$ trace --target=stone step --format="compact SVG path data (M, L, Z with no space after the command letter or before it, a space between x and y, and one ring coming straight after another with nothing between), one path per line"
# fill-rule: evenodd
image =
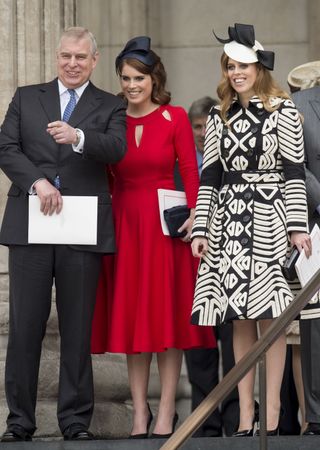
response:
M122 402L130 398L130 394L125 356L118 354L105 354L103 355L93 355L92 359L93 361L94 385L96 399L100 401L118 401ZM42 354L39 377L38 399L56 399L58 392L59 366L59 357L58 353L46 349ZM156 399L160 394L160 386L156 363L154 360L151 365L151 372L149 388L149 396ZM190 397L190 386L187 379L185 366L183 365L182 371L177 390L177 399L184 399ZM4 382L5 350L0 350L0 399L4 398Z
M104 402L96 401L90 429L96 437L107 439L124 438L129 436L131 428L132 406L129 401L120 403L121 402L106 401ZM61 433L58 427L56 414L57 406L55 401L42 400L38 400L36 412L37 422L37 429L35 435L37 437L60 437ZM177 409L179 416L180 423L185 420L190 410L190 402L182 399L177 402ZM1 402L0 407L0 432L6 428L6 420L8 412L5 402ZM150 399L151 408L155 417L157 409L157 399Z
M9 444L1 443L1 450L99 450L160 450L165 441L158 439L132 440L125 439L113 440L96 440L85 442L78 442L72 441L66 442L61 439L53 440L40 440L35 439L33 443L11 443ZM260 450L259 437L242 439L230 438L191 438L183 444L182 450ZM268 450L317 450L319 446L318 438L312 437L279 436L277 437L268 437Z

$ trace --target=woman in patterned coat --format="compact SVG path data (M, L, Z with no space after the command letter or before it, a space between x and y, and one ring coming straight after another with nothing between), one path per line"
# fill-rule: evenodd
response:
M200 325L216 325L233 320L235 357L236 363L248 352L257 339L257 322L263 335L274 319L279 316L292 301L293 295L281 271L289 245L296 245L299 250L304 249L308 255L312 249L308 232L305 184L303 135L300 117L289 96L276 85L269 71L273 69L274 54L264 50L260 43L254 39L254 28L250 25L237 24L229 29L229 40L219 40L225 44L221 60L222 80L217 88L221 104L211 110L207 123L203 169L192 236L192 247L194 256L201 257L192 314L192 323ZM277 434L280 410L280 390L285 359L286 341L283 334L266 353L267 369L267 434ZM239 430L234 436L252 436L255 419L253 390L255 371L253 367L239 384L240 414Z

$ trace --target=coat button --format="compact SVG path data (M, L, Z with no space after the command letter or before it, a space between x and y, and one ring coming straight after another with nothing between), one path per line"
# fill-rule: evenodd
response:
M264 114L264 110L263 109L259 109L257 112L258 117L259 116L262 116Z
M253 149L249 148L251 149L248 149L247 154L247 156L251 157L251 155L252 157L254 153Z
M224 136L228 135L228 129L225 127L224 126L222 133L223 137Z
M240 242L243 246L248 244L249 240L248 238L242 238Z
M250 200L252 197L252 193L250 192L245 192L244 195L245 200Z
M222 156L226 158L228 157L230 152L228 151L230 150L224 149L222 151Z
M256 133L258 132L258 128L256 127L252 127L251 129L251 133L255 134Z
M250 215L245 215L243 218L243 222L247 223L248 222L249 222L251 218Z

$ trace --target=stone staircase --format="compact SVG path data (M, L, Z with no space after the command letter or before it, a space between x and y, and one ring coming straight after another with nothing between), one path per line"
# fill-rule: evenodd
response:
M131 427L131 414L130 393L128 385L126 362L125 357L119 354L106 354L102 355L93 355L93 362L95 393L95 408L91 426L91 430L97 437L111 439L123 438L129 435ZM55 438L61 436L56 417L56 403L58 388L59 354L59 339L57 331L57 318L55 304L53 300L51 314L48 322L46 335L43 344L39 381L37 409L37 430L34 437L41 437ZM5 398L4 385L4 372L8 327L8 276L0 273L0 435L6 426L5 422L8 412ZM184 366L177 394L177 408L181 421L190 413L190 388L187 378L185 367ZM152 409L155 414L160 391L156 365L154 361L151 368L151 376L149 389L150 403Z

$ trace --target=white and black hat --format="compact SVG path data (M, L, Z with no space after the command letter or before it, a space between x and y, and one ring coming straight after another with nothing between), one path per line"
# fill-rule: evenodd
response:
M224 44L224 51L228 56L236 61L244 63L252 63L259 62L269 70L273 70L274 64L274 52L264 50L263 46L255 38L254 28L252 25L240 24L235 24L234 28L230 26L228 28L229 39L222 39L217 36L213 30L213 33L218 41Z

